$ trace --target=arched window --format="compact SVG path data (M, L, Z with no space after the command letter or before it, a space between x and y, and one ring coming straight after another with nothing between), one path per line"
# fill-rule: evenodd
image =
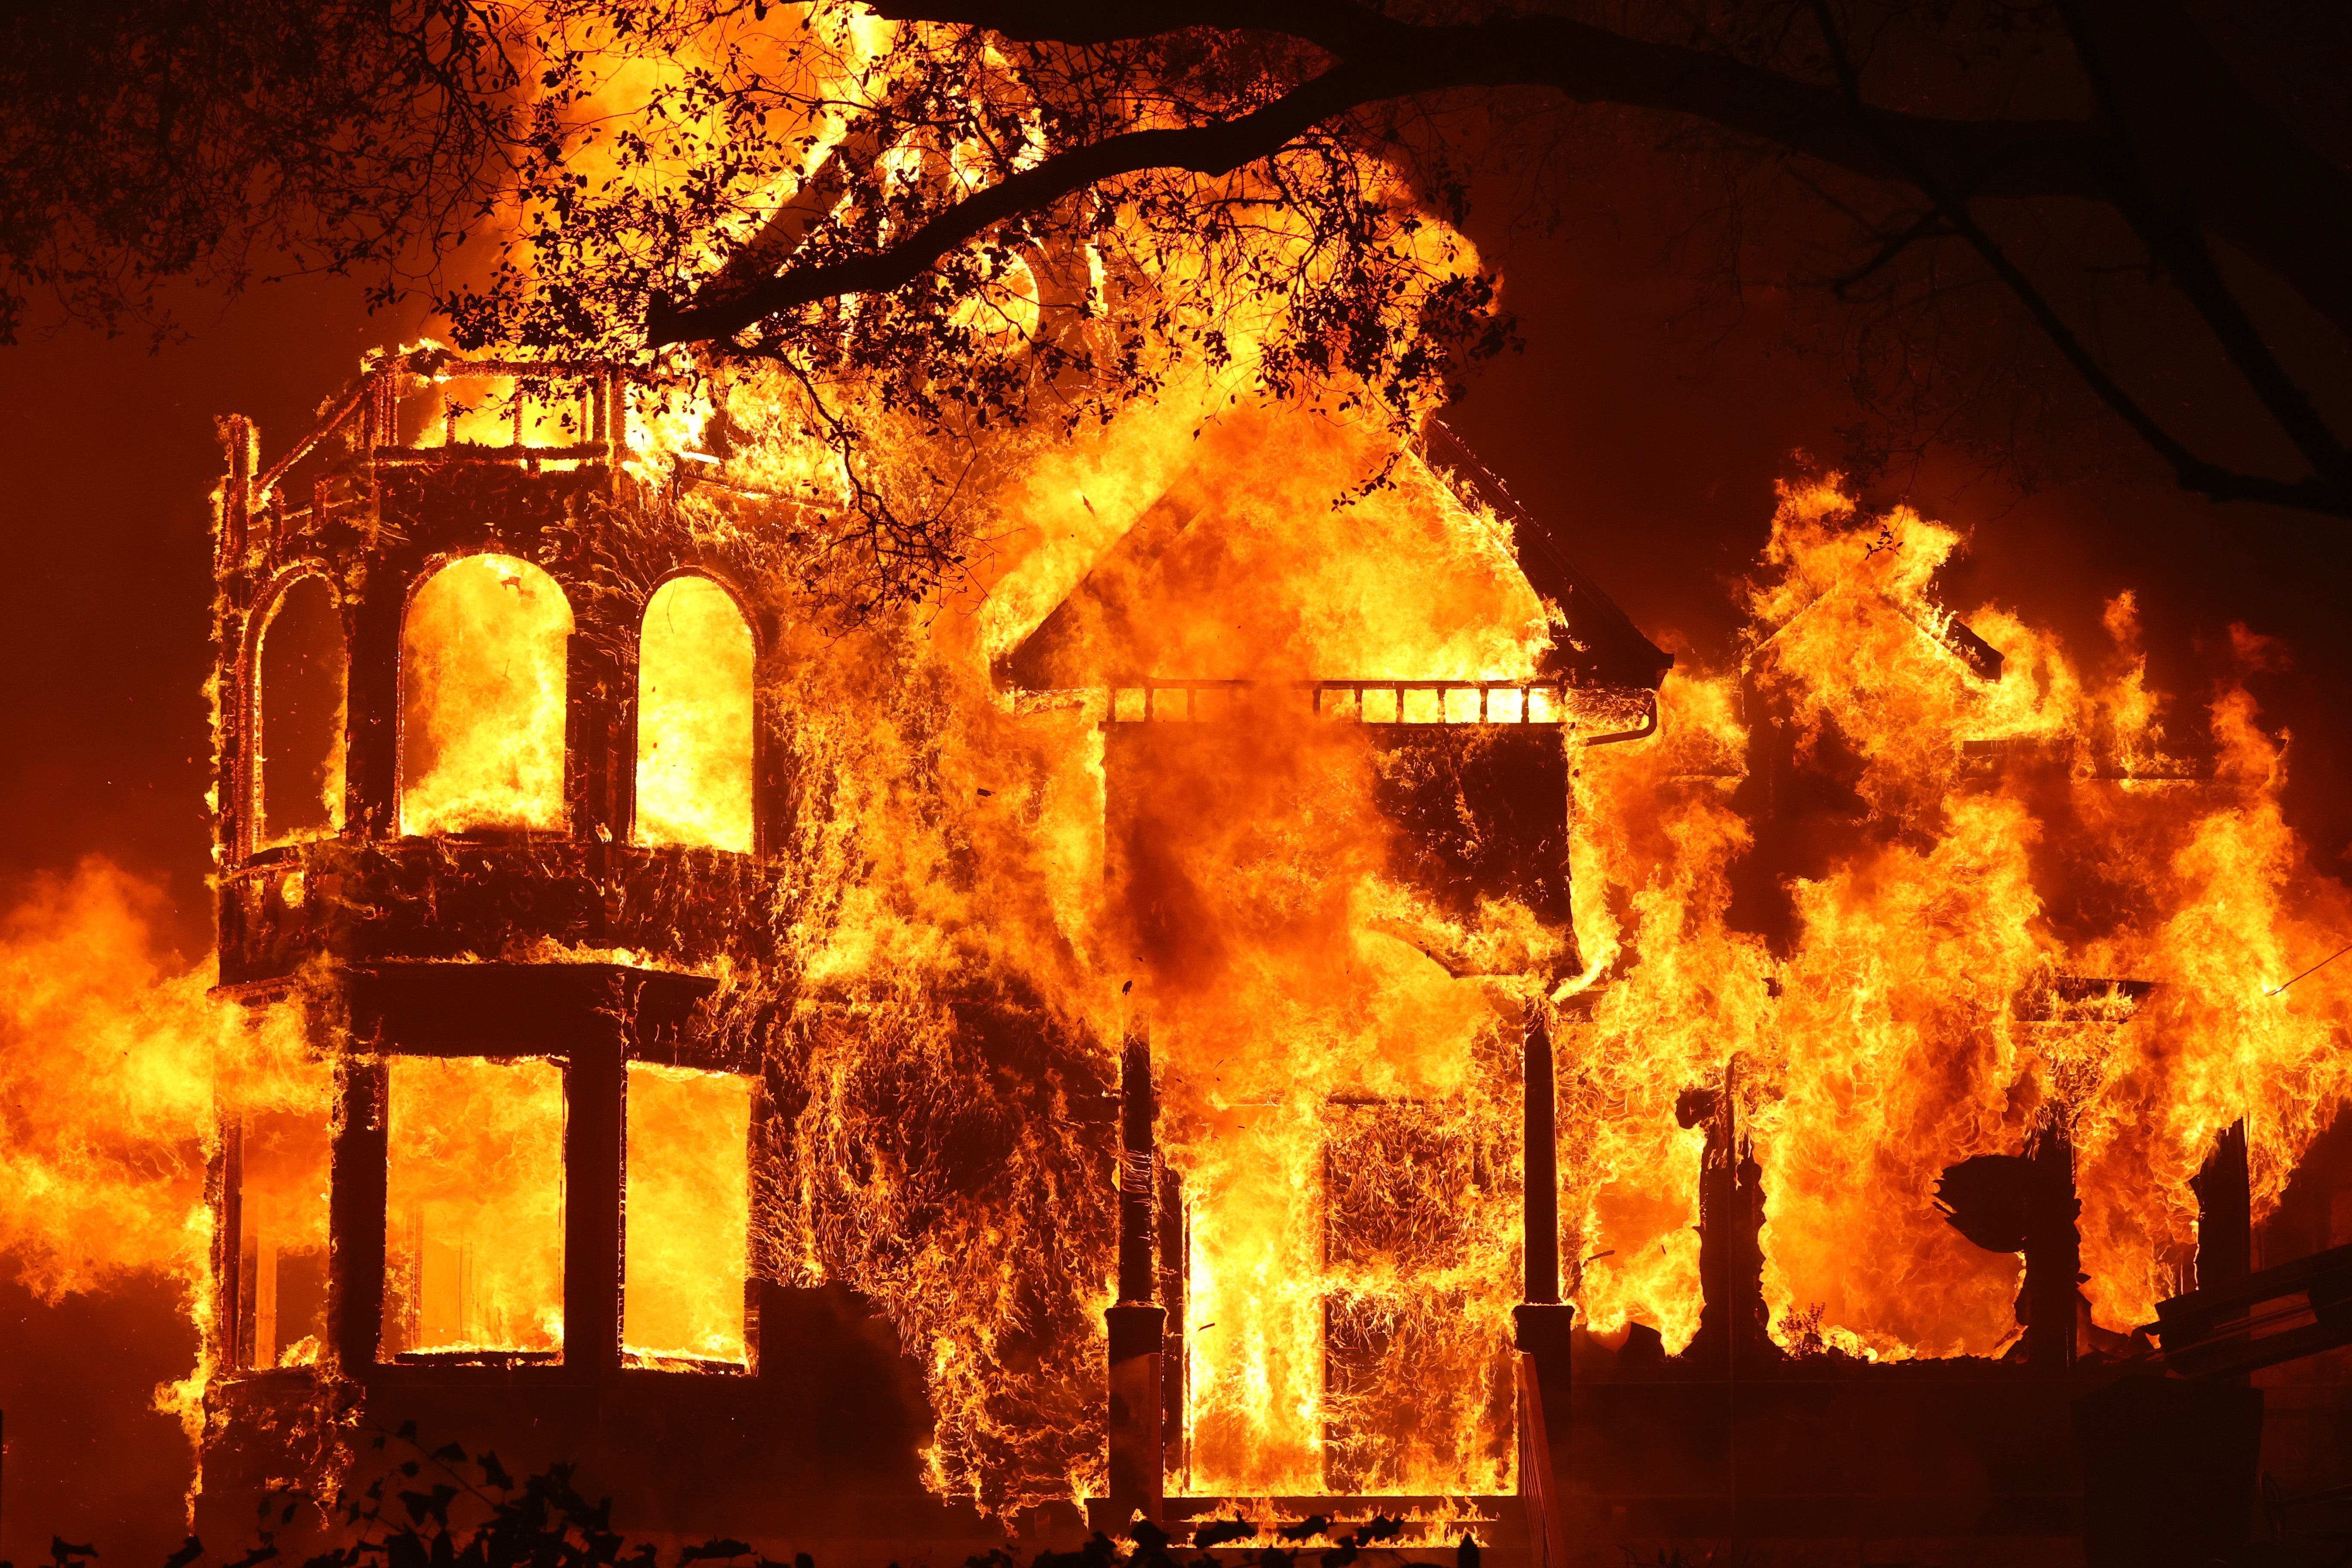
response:
M334 594L324 578L306 575L290 584L269 609L256 647L256 731L252 753L256 848L330 836L342 827L347 653L344 631Z
M752 848L753 644L750 630L730 595L708 579L683 575L662 585L647 606L641 643L635 838L638 843L703 845L746 853Z
M404 834L458 833L477 828L556 828L563 825L567 647L573 617L562 592L546 572L516 558L486 553L452 563L416 591L408 609L403 634L400 816Z

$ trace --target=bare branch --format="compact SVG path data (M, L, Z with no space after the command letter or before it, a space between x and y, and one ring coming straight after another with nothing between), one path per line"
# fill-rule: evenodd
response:
M722 300L676 307L665 294L656 294L647 304L646 331L650 345L725 339L767 316L845 294L887 291L911 281L945 255L1008 218L1048 207L1063 198L1118 174L1155 168L1222 175L1279 149L1315 123L1371 97L1385 97L1370 69L1342 66L1296 89L1273 104L1234 120L1197 127L1133 132L1056 154L969 197L890 247L847 260L793 269L767 282L739 288Z
M2352 458L2278 360L2219 272L2198 222L2187 211L2168 211L2149 183L2133 145L2132 131L2088 17L2074 0L2061 0L2060 11L2120 151L2105 171L2112 202L2179 286L2239 373L2313 468L2336 488L2352 494Z
M1550 86L1578 101L1672 112L1762 140L1868 179L1906 180L1906 165L1921 165L1947 185L1979 173L1985 197L2065 196L2108 201L2091 163L2113 150L2097 126L2074 121L1945 119L1878 110L1869 134L1852 121L1839 89L1719 54L1640 39L1561 16L1505 16L1470 24L1428 25L1396 21L1351 0L1151 0L1139 5L1094 5L1083 0L882 0L886 16L979 26L1013 39L1098 42L1151 37L1189 28L1255 29L1297 37L1348 61L1385 60L1401 74L1396 94L1451 86ZM2218 236L2275 271L2348 337L2352 335L2352 174L2304 144L2214 62L2206 75L2230 105L2205 140L2231 142L2228 157L2207 150L2201 216ZM2166 28L2194 35L2172 5L2147 1ZM2293 169L2276 190L2242 177L2244 169Z
M1905 161L1913 182L1956 233L1965 239L2024 308L2093 392L2173 468L2180 488L2215 500L2255 500L2352 519L2352 491L2336 482L2330 472L2305 480L2284 480L2231 469L2201 458L2150 415L2088 350L2047 297L1972 216L1965 195L1945 187L1926 167L1909 162L1892 136L1884 138L1891 155ZM1858 76L1825 0L1812 0L1812 7L1856 123L1875 133L1876 117L1862 97Z
M646 327L651 344L722 340L762 317L845 293L887 290L913 280L940 258L998 224L1122 174L1165 169L1222 174L1273 154L1309 127L1349 110L1396 97L1468 87L1550 86L1578 99L1695 113L1875 178L1902 177L1908 160L1983 170L1989 194L2097 195L2075 152L2096 137L2089 127L2072 121L1965 121L1885 115L1884 129L1904 155L1895 158L1878 136L1858 132L1836 92L1704 51L1651 44L1555 16L1506 16L1447 27L1393 22L1342 0L1268 7L1248 25L1278 29L1290 26L1318 47L1349 49L1339 64L1251 114L1193 127L1133 132L1064 151L973 195L891 246L866 257L808 267L716 300L703 293L682 306L660 294L648 302ZM1062 5L891 5L886 16L983 26L1007 21L1014 37L1071 16ZM1226 26L1235 7L1152 5L1108 33L1107 20L1079 21L1081 37L1142 36L1183 25Z

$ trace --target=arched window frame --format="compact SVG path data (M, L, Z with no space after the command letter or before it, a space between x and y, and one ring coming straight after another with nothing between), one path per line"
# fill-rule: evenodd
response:
M625 807L615 833L625 843L636 844L643 658L646 629L654 602L665 587L682 578L697 578L712 584L727 595L752 640L751 856L756 859L768 852L765 805L761 783L770 743L758 697L761 676L768 665L772 643L742 592L725 577L700 563L674 567L651 583L634 610L635 636L629 639L624 685L626 719L621 750L625 761Z
M263 712L261 650L268 628L284 606L287 597L306 579L317 579L326 587L341 626L347 701L353 649L350 603L326 563L308 558L283 564L271 577L243 627L236 678L239 723L230 781L234 804L230 847L236 862L247 862L255 856L262 815L260 756ZM350 763L350 738L347 727L341 742L346 781ZM349 827L348 782L344 826Z
M555 828L507 830L547 837L573 837L579 827L578 758L574 753L573 713L579 694L573 689L573 647L581 635L581 613L574 599L578 585L550 564L507 548L496 540L433 552L405 582L393 644L390 721L393 758L389 813L393 837L403 837L403 816L409 769L408 700L406 660L409 625L419 594L446 570L467 560L496 555L524 563L547 576L561 595L572 626L566 636L563 749L561 826Z

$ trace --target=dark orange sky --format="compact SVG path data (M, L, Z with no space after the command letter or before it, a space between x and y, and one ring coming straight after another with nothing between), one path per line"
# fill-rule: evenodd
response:
M0 881L101 854L142 875L167 880L176 907L175 942L192 958L208 948L206 785L210 579L208 494L221 466L215 415L244 411L260 419L266 446L278 451L307 422L311 408L353 374L362 349L397 333L396 319L366 317L355 285L326 279L258 288L236 300L198 298L186 308L191 341L152 353L144 341L67 329L0 353L0 462L11 478L0 512L9 556L0 581L0 666L10 672L0 706L10 743L0 792Z

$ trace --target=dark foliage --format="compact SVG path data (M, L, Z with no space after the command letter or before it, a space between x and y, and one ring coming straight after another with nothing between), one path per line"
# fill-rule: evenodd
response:
M0 336L43 289L86 320L155 321L158 280L189 275L241 280L260 255L429 285L462 342L625 358L690 380L755 368L836 468L842 515L877 605L917 599L965 563L970 481L1011 431L1074 432L1192 374L1412 426L1513 338L1490 266L1458 241L1474 183L1512 191L1522 224L1558 225L1610 160L1660 152L1720 299L1763 281L1803 289L1875 426L1857 444L1882 456L1955 438L1999 449L2028 475L2095 408L2157 455L2188 491L2352 518L2352 453L2338 434L2341 342L2352 327L2352 139L2336 88L2352 51L2342 11L2306 1L2230 19L2170 0L1619 0L1525 11L1447 0L1379 8L1351 0L1163 0L1114 7L1066 0L886 0L873 8L714 0L393 0L393 4L109 0L89 6L13 8L0 23ZM469 280L435 269L471 228L494 237L495 265Z
M488 192L520 78L495 9L455 0L95 0L89 4L0 6L0 343L14 342L35 295L110 333L129 324L170 331L163 286L180 278L236 289L258 271L364 269L383 298L425 276Z
M471 1456L456 1442L425 1452L412 1422L373 1438L373 1450L411 1453L357 1493L328 1500L289 1491L263 1498L257 1508L257 1544L235 1558L215 1562L194 1535L166 1558L163 1568L252 1568L282 1558L275 1534L308 1510L331 1522L341 1543L304 1560L299 1568L656 1568L652 1543L631 1544L611 1527L613 1500L589 1500L573 1484L573 1467L562 1463L517 1481L492 1452ZM1139 1519L1121 1543L1097 1532L1076 1552L1039 1552L1029 1568L1180 1568L1171 1534ZM1372 1551L1397 1568L1413 1568L1405 1552L1380 1546L1402 1535L1403 1521L1378 1515L1319 1558L1324 1568L1345 1568ZM707 1562L736 1568L815 1568L810 1554L798 1553L789 1564L768 1558L742 1540L716 1536L679 1551L675 1568ZM91 1568L99 1548L52 1538L50 1568ZM1195 1545L1204 1549L1255 1533L1246 1522L1217 1521L1200 1528ZM1239 1559L1256 1568L1290 1568L1295 1554L1270 1547ZM1017 1558L1002 1549L966 1559L966 1568L1019 1568ZM1330 1522L1318 1515L1282 1530L1285 1539L1304 1540ZM1475 1568L1477 1545L1466 1535L1456 1552L1461 1568ZM1203 1552L1196 1568L1218 1568L1221 1560Z

